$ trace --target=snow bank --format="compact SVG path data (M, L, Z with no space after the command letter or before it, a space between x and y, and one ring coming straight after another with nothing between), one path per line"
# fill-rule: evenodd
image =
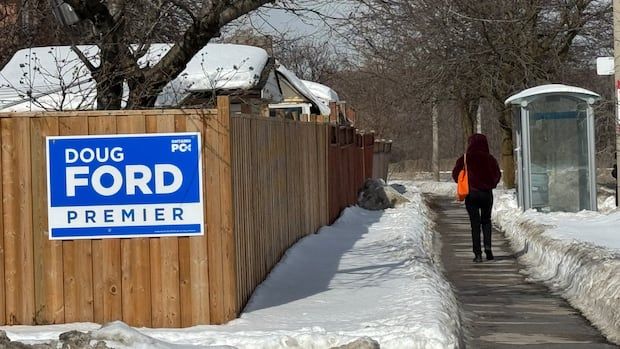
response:
M450 285L443 277L439 267L440 259L435 250L432 214L417 189L407 186L404 195L411 201L402 206L384 211L367 211L357 207L347 208L337 222L301 240L290 249L264 282L258 287L240 318L220 326L198 326L182 329L133 329L120 322L114 322L100 327L95 324L72 324L89 330L93 339L105 341L114 348L152 348L169 349L201 347L205 348L329 348L346 344L363 337L369 337L380 343L381 348L458 348L461 337L461 324L457 302ZM12 326L3 327L10 339L30 343L55 340L59 334L72 328L70 324L58 326Z
M545 214L530 210L524 213L517 207L514 191L501 191L496 194L492 220L504 230L515 250L523 253L520 259L527 267L526 272L530 280L541 282L560 294L579 310L611 341L620 344L620 276L620 238L616 230L620 222L620 211L607 215L595 212L565 213L557 213Z
M419 181L415 181L410 184L418 188L421 192L429 194L444 196L452 197L456 198L456 183L452 182L440 182L429 180L421 180Z

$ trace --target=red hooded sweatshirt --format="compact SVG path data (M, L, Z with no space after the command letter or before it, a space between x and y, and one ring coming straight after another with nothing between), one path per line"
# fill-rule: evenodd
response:
M474 134L468 139L467 158L467 167L470 189L484 191L488 191L496 187L501 177L501 173L496 159L490 153L487 138L482 134ZM451 175L456 183L458 179L458 175L464 164L464 158L462 155L457 161Z

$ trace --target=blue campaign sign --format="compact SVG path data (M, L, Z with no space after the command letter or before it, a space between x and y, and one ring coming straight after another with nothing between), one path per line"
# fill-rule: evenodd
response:
M202 191L201 142L199 133L175 133L171 134L137 134L94 136L69 136L47 137L48 210L50 239L80 239L159 236L189 236L202 234L204 217Z

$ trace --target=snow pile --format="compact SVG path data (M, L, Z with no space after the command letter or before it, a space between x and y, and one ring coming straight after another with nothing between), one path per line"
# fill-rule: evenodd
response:
M329 348L346 344L365 337L377 341L382 348L457 348L461 338L461 326L458 306L450 285L443 277L439 265L440 258L435 252L432 214L418 191L407 186L405 195L411 201L400 207L383 211L369 211L356 207L347 208L337 222L301 240L290 249L264 282L258 287L240 318L221 326L199 326L183 329L133 329L120 322L114 322L100 327L95 324L80 324L90 330L93 339L104 340L114 348L157 348L168 349L200 347L271 348ZM10 339L29 343L54 340L71 325L31 327L4 327Z
M613 342L620 343L620 267L620 237L617 232L617 228L620 223L620 211L607 215L596 212L584 211L577 213L540 213L530 209L524 213L517 207L514 191L501 191L497 193L493 213L493 221L505 231L515 250L522 252L521 260L527 267L526 272L531 280L541 282L560 294L579 310Z
M430 194L443 196L456 197L456 183L452 182L440 182L429 180L422 180L418 181L415 181L410 184L416 186L421 192Z

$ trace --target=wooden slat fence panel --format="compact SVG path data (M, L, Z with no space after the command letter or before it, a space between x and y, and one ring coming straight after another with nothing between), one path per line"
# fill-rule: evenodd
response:
M230 105L227 97L218 97L218 116L219 130L217 142L219 143L219 149L218 158L220 182L220 202L221 228L223 259L223 284L222 288L223 294L223 312L222 323L230 319L236 317L239 306L237 302L236 249L236 244L234 232L234 220L232 180L232 163L231 134Z
M373 165L373 178L382 178L387 181L388 174L389 156L391 152L391 148L392 142L383 140L375 140L374 148Z
M179 238L175 237L165 237L150 239L150 253L152 312L152 327L181 327L180 286L179 261ZM146 115L146 131L149 133L170 133L175 132L175 115Z
M31 139L33 218L34 258L35 288L35 324L57 324L65 322L64 311L63 254L62 242L49 240L48 235L47 209L48 203L46 182L38 179L46 177L46 136L54 136L59 134L59 121L57 117L37 118L31 120Z
M328 216L328 204L319 200L327 198L327 124L317 123L303 123L280 119L234 116L231 123L234 194L236 224L235 230L238 279L239 305L245 304L254 288L262 281L288 248L299 239L318 230Z
M121 239L102 239L92 241L93 267L93 301L94 321L98 323L103 323L122 318L122 293L121 287L122 283L121 258ZM108 116L96 116L88 119L89 134L94 135L117 134L116 118L112 118Z
M92 255L92 242L89 240L75 240L73 241L63 241L64 294L65 304L65 322L94 322L93 294ZM59 134L63 136L80 135L88 135L88 117L84 116L70 116L68 117L61 117L59 121Z
M23 154L30 154L30 120L26 118L22 119L1 119L2 155L3 232L4 238L4 275L5 297L5 323L10 324L33 324L35 317L35 297L32 224L32 202L31 157Z
M150 271L150 244L148 238L134 238L130 239L121 239L121 246L122 295L122 314L124 319L136 326L150 327L152 324ZM143 113L139 115L118 116L117 121L117 131L121 134L145 133L146 129L145 117Z
M1 175L0 264L0 322L8 324L55 323L74 321L104 322L122 320L133 326L172 327L222 323L236 317L253 292L292 244L335 219L343 208L355 202L356 191L368 165L351 129L333 128L324 122L304 122L248 116L231 117L226 98L218 100L219 110L108 111L0 114L2 152L0 153ZM45 160L45 137L52 135L78 135L179 132L198 131L202 136L203 189L206 236L182 237L53 241L47 239L47 204Z

